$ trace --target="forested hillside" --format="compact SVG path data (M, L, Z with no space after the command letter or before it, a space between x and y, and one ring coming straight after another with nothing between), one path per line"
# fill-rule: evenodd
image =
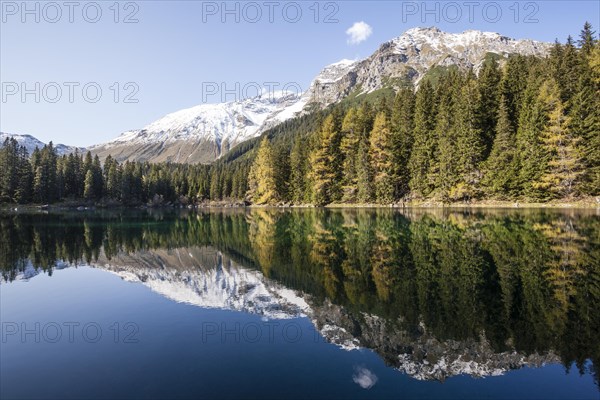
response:
M407 86L391 96L377 92L344 101L323 111L317 111L283 123L257 138L243 143L212 165L155 164L127 162L120 164L109 157L102 166L99 159L77 153L59 157L51 144L30 154L13 139L7 139L0 151L0 201L6 203L50 203L71 199L120 203L131 205L145 202L190 204L210 200L246 200L255 204L292 204L369 203L387 204L413 200L429 200L452 202L488 199L501 200L544 201L600 195L600 45L591 26L587 23L576 41L569 37L565 44L556 43L547 59L514 55L500 65L491 53L478 75L449 68L424 78L416 90Z

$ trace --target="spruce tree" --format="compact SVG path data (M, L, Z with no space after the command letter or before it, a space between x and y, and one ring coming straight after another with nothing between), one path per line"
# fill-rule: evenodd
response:
M17 171L18 183L14 195L14 201L21 204L31 201L33 181L33 173L27 150L24 146L20 146L18 154L18 162Z
M428 175L428 179L431 190L435 189L443 200L447 200L452 189L459 182L459 155L457 151L457 130L455 126L455 115L457 111L455 103L460 100L456 92L460 93L460 83L455 77L445 76L439 82L439 87L438 111L436 117L436 124L432 136L437 141L435 157L431 160Z
M484 170L483 185L486 195L502 199L509 199L516 195L516 190L515 183L517 179L518 169L516 161L515 132L509 116L509 110L506 98L502 96L499 103L496 130L496 134L489 158L486 160Z
M302 138L297 138L294 142L290 156L291 179L290 183L291 201L295 204L301 204L311 201L307 196L307 184L306 180L307 172L307 141Z
M494 139L497 120L498 105L500 92L500 86L501 74L496 61L494 58L485 62L483 68L480 73L477 82L478 99L477 110L478 127L481 131L484 147L483 157L486 158L491 150Z
M579 38L578 43L584 55L589 55L592 51L596 42L595 36L595 31L593 31L592 25L586 21L582 30L580 33L580 40Z
M373 201L374 197L373 174L369 157L369 144L366 135L359 141L359 148L357 154L356 166L357 170L357 199L359 203L369 203Z
M540 178L544 171L547 158L541 144L541 133L545 123L545 116L543 107L540 103L538 95L541 80L546 79L536 66L536 69L530 73L526 89L523 95L523 100L520 107L518 124L516 134L517 156L517 160L519 167L519 174L518 181L519 193L529 199L538 200L542 198L543 194L538 186L534 185Z
M393 159L392 163L394 170L393 174L394 178L394 198L399 199L407 195L409 192L410 171L408 166L413 143L413 135L414 123L413 123L415 103L415 96L412 88L403 88L397 94L392 111L392 147Z
M435 124L435 100L433 86L426 80L421 86L417 92L415 103L414 142L413 148L409 162L411 176L409 184L413 195L417 197L425 197L430 194L431 188L428 182L428 173L436 144L432 134Z
M460 97L456 104L457 107L455 127L456 131L456 148L458 155L458 161L459 182L452 190L450 197L455 200L464 199L468 200L479 195L481 175L480 163L482 162L486 148L485 140L479 127L477 111L477 105L480 101L475 80L470 80L465 83L460 92Z
M385 204L393 202L394 198L394 176L392 145L392 136L389 119L384 111L380 111L377 115L375 119L370 137L370 142L369 155L373 177L377 203Z
M84 185L84 197L89 200L90 200L94 199L96 195L95 190L94 174L92 170L90 168L86 173L86 175Z
M357 109L350 107L343 120L341 129L342 131L342 136L340 144L341 155L343 160L343 168L342 199L346 202L354 202L356 199L357 185L356 156L358 148L359 139L361 135L361 123Z

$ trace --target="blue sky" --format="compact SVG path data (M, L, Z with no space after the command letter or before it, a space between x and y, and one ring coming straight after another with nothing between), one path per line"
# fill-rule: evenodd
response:
M228 101L244 96L242 88L247 85L275 82L280 85L293 84L305 89L323 66L345 58L366 58L382 43L415 26L437 26L444 31L457 32L472 29L498 32L507 36L545 41L564 40L569 33L576 37L586 19L599 31L600 21L600 1L551 1L519 2L511 1L437 2L375 1L301 2L259 1L253 2L151 1L119 2L115 8L115 1L75 2L73 6L65 6L63 0L49 5L45 2L28 2L26 11L20 1L1 1L0 78L2 85L0 131L32 134L41 140L83 146L107 141L130 129L140 128L168 113L205 102L218 102L224 95ZM213 83L233 91L229 94L207 95L206 88ZM357 22L365 22L355 26L352 37L346 32ZM23 88L30 91L23 99Z

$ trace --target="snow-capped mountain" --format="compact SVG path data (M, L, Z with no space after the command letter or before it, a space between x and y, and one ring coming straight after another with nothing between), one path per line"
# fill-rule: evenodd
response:
M44 143L36 138L30 135L22 134L16 134L6 133L0 132L0 145L2 145L7 138L15 138L20 145L25 147L30 155L36 149L34 148L42 149L46 143ZM73 153L77 150L81 153L86 149L77 147L60 144L54 144L58 155L63 155Z
M305 102L300 93L279 91L275 92L266 92L257 97L236 101L214 104L204 104L169 114L139 130L128 131L110 142L92 147L89 149L102 157L111 155L118 160L131 160L160 162L165 161L184 163L207 163L215 160L237 144L259 135L267 129L293 117L304 109Z
M488 55L492 54L501 61L511 54L545 56L552 44L526 40L516 40L494 33L471 30L460 33L448 33L432 28L412 28L402 35L383 44L370 56L361 60L343 60L325 67L313 80L305 93L282 92L265 94L244 100L215 104L205 104L169 114L141 129L128 131L108 143L93 146L89 149L103 158L110 154L119 161L130 160L159 162L164 161L187 163L209 163L228 152L232 147L244 141L258 136L266 130L282 122L306 112L316 104L322 107L338 102L351 95L359 95L390 87L396 89L405 84L417 85L435 67L443 68L454 65L462 69L472 68L477 72Z

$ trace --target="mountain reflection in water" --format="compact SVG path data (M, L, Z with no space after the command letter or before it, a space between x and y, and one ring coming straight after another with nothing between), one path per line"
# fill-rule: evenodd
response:
M307 316L327 340L349 350L361 346L376 351L389 365L417 379L441 379L460 374L476 376L499 375L510 369L560 362L568 368L574 363L581 373L592 373L598 381L596 366L600 360L600 218L595 211L526 210L446 211L407 210L219 210L196 213L180 212L116 212L45 214L5 214L0 217L2 277L7 281L30 278L41 271L51 274L53 269L86 264L109 271L127 280L138 282L175 301L203 307L237 310L279 320ZM353 379L362 386L373 384L376 378L358 369Z

